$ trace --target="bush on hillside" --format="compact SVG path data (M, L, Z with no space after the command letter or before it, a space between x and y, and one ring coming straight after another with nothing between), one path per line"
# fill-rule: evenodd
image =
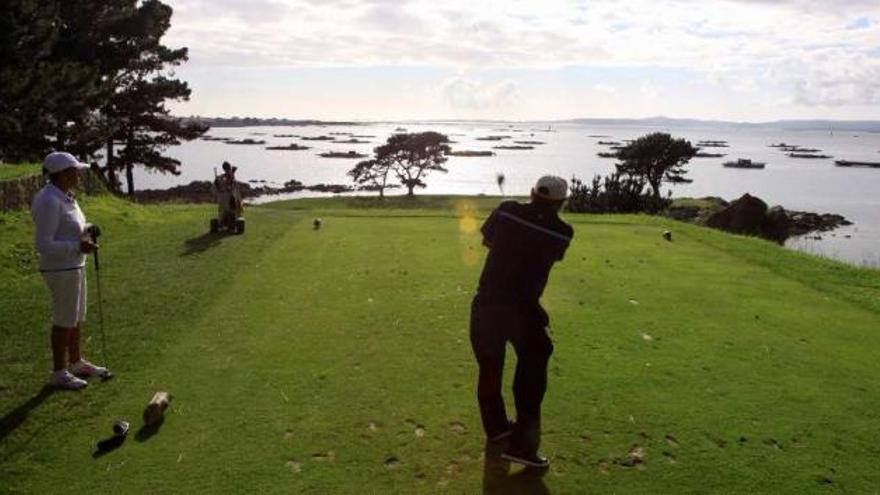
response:
M573 176L570 187L570 194L566 207L567 211L579 213L655 213L668 207L671 203L671 191L666 198L653 196L650 189L646 191L647 179L623 175L617 172L604 177L597 174L589 184Z

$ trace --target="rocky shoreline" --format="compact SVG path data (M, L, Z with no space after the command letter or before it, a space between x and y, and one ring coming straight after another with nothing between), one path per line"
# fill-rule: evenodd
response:
M211 203L215 201L211 181L194 181L189 184L178 186L163 190L152 189L136 191L134 196L136 201L142 203L173 202ZM339 184L325 184L307 185L295 180L290 180L281 187L274 187L266 185L254 185L241 182L237 183L243 199L252 199L260 196L307 191L337 194L358 191L371 191L370 187L362 187L356 188L349 185Z
M816 232L826 232L842 226L853 225L850 221L841 215L828 213L821 214L810 212L787 210L780 206L769 207L763 200L745 193L742 197L732 202L716 197L707 197L696 199L678 199L664 214L668 217L733 233L757 236L783 244L788 238Z

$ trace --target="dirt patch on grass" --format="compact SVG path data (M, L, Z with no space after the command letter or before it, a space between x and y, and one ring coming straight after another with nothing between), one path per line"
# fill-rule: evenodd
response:
M312 460L319 462L335 462L336 458L336 455L334 451L329 451L322 453L316 453L312 455Z
M454 434L463 435L467 433L467 429L465 425L459 422L452 422L449 426L449 431Z

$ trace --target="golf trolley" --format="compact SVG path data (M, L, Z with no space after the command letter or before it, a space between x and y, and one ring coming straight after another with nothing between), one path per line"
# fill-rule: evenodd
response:
M245 220L242 215L243 211L241 197L237 184L228 182L223 176L217 176L215 171L214 191L218 207L218 217L210 219L210 232L214 234L224 232L239 235L243 234L245 230Z

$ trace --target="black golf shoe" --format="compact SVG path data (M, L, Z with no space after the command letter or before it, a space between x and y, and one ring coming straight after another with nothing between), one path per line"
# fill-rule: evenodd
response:
M550 464L549 459L538 454L537 453L529 454L520 453L513 450L506 450L501 456L502 459L528 467L533 468L544 469L549 468Z

